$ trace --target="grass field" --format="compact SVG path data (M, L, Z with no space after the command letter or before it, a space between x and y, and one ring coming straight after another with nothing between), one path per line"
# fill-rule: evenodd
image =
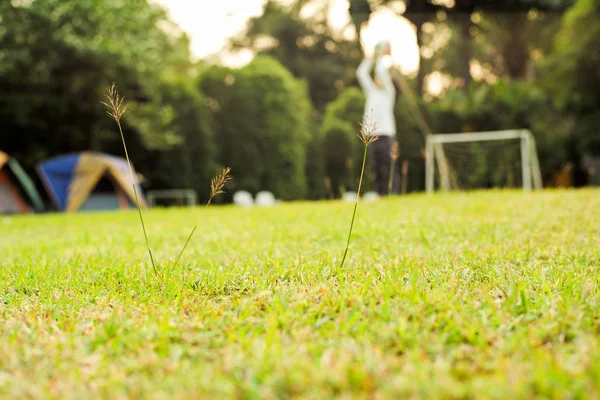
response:
M168 272L162 290L152 272L135 212L0 218L0 398L308 398L312 399L343 398L600 398L600 190L530 193L492 192L438 196L414 196L360 204L348 259L343 269L339 269L353 205L336 202L287 204L268 209L213 208L152 210L146 213L149 237L158 261ZM170 267L194 224L199 228L177 268Z

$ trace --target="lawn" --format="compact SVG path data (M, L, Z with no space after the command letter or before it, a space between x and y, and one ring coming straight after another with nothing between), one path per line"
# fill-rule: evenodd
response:
M336 202L284 204L273 208L243 209L221 205L209 208L152 210L145 213L149 236L157 261L166 272L162 288L152 272L136 212L0 217L0 398L304 398L309 399L348 398L600 398L600 191L584 190L527 194L520 192L489 192L432 196L418 195L360 204L349 254L343 269L339 268L353 205ZM171 266L194 224L199 226L178 267Z

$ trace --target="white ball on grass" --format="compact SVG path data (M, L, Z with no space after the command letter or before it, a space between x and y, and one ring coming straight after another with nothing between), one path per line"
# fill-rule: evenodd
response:
M379 195L375 192L373 191L369 191L363 195L363 200L368 201L374 201L378 199L379 199Z
M349 192L345 192L343 196L342 195L342 200L345 202L352 203L356 201L357 193L355 192L351 192L351 191Z
M271 192L267 191L262 191L258 193L257 193L255 202L257 206L268 207L275 205L276 201L275 197L274 196Z
M250 207L254 205L254 201L252 196L249 192L245 191L239 191L234 194L233 199L235 205L243 207Z

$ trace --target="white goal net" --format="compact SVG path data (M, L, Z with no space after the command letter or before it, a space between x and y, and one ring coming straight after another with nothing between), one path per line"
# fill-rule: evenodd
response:
M446 192L453 190L472 190L488 188L522 188L527 191L542 188L542 181L534 137L529 130L507 130L503 131L427 135L426 144L426 189L429 194L437 189Z

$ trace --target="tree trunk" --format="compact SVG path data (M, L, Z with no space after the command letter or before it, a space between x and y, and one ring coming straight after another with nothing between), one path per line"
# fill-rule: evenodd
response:
M423 63L423 57L421 51L423 44L423 24L432 18L430 14L425 13L421 12L412 12L410 13L405 13L404 15L415 28L416 37L418 49L419 66L418 68L416 80L416 87L421 97L424 92L425 80L428 71L425 70Z
M470 71L470 62L472 58L473 50L473 37L471 34L471 28L475 26L471 20L471 13L461 13L458 17L459 30L461 37L461 58L462 62L461 67L461 72L460 76L464 82L464 88L468 88L472 79Z
M416 20L416 35L417 43L419 51L418 58L419 56L419 62L418 73L416 79L416 86L418 91L421 96L424 92L425 78L426 72L423 65L423 57L421 53L421 48L423 44L422 35L422 23Z
M508 16L502 25L509 34L509 39L503 44L502 53L507 75L512 79L517 80L523 80L527 77L529 58L529 54L526 41L523 38L523 30L527 23L527 15L514 13Z

